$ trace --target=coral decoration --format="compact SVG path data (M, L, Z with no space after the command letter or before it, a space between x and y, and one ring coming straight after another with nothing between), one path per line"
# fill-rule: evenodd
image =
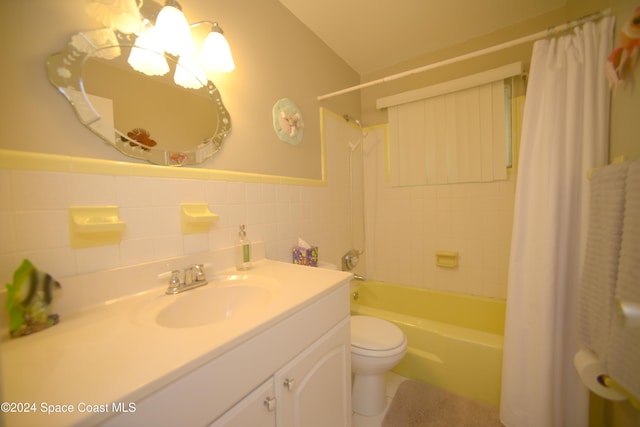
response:
M295 137L299 129L303 128L304 126L302 119L299 113L292 114L288 115L284 112L280 113L279 121L281 129L290 137L293 138Z
M606 69L606 74L612 88L614 88L623 83L627 73L635 67L636 58L640 44L640 5L634 11L632 18L626 23L620 33L620 42L608 57Z
M133 141L130 141L130 145L134 146L138 146L147 152L149 149L145 147L153 147L157 145L156 141L151 138L149 131L142 128L136 128L126 134ZM140 144L135 144L136 141Z
M281 140L293 145L298 145L301 141L303 136L304 124L300 110L293 101L287 98L282 98L275 103L272 110L274 131Z
M172 152L169 154L169 158L172 165L181 165L187 162L188 158L184 153L178 152Z

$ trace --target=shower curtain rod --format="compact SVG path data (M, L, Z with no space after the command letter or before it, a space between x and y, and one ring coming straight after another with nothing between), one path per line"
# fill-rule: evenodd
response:
M596 20L611 14L611 9L605 9L605 10L586 15L575 20L526 36L487 48L465 54L455 57L388 76L317 97L318 101L384 83L388 82L437 68L498 51L528 42L533 41L554 35L554 34L563 32L574 27L590 21Z

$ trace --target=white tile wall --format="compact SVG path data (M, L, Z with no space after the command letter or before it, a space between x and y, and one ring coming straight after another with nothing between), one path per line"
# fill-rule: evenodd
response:
M354 130L335 120L327 120L327 185L322 187L241 182L15 170L0 170L0 283L10 282L13 271L24 257L57 277L61 277L138 264L160 259L207 252L233 246L240 223L246 223L249 239L263 241L267 258L290 262L292 248L299 236L320 247L320 259L339 265L341 256L351 247L348 192L349 186L347 141L354 138ZM505 299L515 185L514 176L505 182L393 188L386 182L384 129L369 130L365 147L366 251L355 271L372 279L415 286ZM68 208L73 205L117 205L127 226L119 245L72 250L69 243ZM204 202L220 217L206 234L182 235L180 227L180 206L181 202ZM453 271L435 267L436 250L459 251L459 267ZM356 234L354 241L359 246L363 236ZM353 226L361 228L357 218Z
M334 210L327 202L328 187L303 187L288 185L186 179L137 177L16 170L1 170L0 178L0 283L10 282L13 271L23 258L28 258L40 268L58 277L69 276L148 262L154 260L209 251L232 246L235 241L239 224L245 222L250 240L264 240L267 257L291 262L291 248L300 236L324 248L325 259L330 257L330 236L322 231L321 218L329 218ZM73 205L119 205L121 219L127 223L120 244L72 250L69 243L68 208ZM209 233L182 235L180 225L180 202L207 202L212 212L220 215L219 220L213 223Z
M383 139L379 132L370 132L366 142L371 148L366 157L366 205L368 229L367 240L367 275L379 280L420 287L506 299L507 277L515 192L515 176L510 175L507 181L429 186L401 187L391 187L385 178L385 149ZM455 269L436 267L435 252L439 250L459 252L459 267Z

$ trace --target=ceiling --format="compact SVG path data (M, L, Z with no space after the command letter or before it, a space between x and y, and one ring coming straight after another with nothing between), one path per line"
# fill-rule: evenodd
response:
M563 7L567 0L331 0L279 0L290 11L356 71L362 75L380 70L410 59L487 34Z

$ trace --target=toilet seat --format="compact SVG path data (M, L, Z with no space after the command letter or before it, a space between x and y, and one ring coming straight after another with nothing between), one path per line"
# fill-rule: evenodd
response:
M375 317L356 315L351 317L351 348L353 353L366 356L379 357L395 354L406 349L406 338L403 332L395 325L389 322Z

